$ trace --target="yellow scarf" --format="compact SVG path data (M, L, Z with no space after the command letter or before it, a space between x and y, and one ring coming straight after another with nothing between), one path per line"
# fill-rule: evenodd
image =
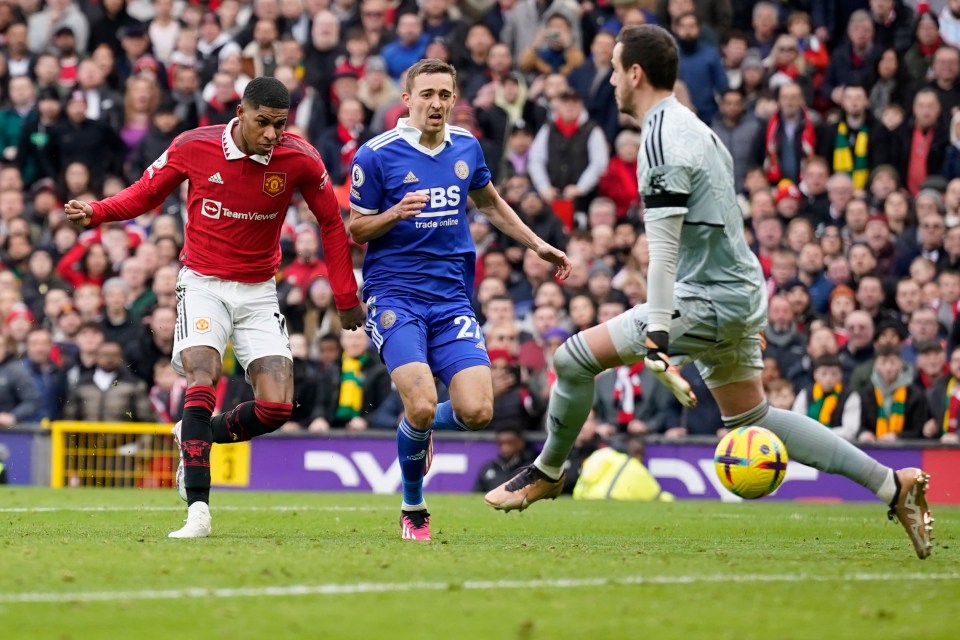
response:
M344 355L341 364L341 374L340 389L336 416L338 420L346 421L361 414L363 406L363 385L362 370L367 358L366 354L360 358L354 358Z
M960 389L958 389L957 379L951 376L948 382L944 402L944 413L942 421L942 429L943 433L951 433L958 431L958 417L960 417Z
M887 411L884 406L884 399L881 390L875 386L874 388L877 405L877 419L876 436L880 437L889 433L894 433L898 434L902 432L904 424L905 403L907 394L907 387L905 386L898 388L893 392L891 408L888 416Z
M808 417L815 419L825 426L830 426L833 414L837 407L839 399L843 386L839 383L832 389L830 393L826 393L820 383L815 383L811 396L812 401L808 408Z
M849 130L845 122L841 120L838 126L833 157L833 172L844 172L851 175L853 183L855 189L863 189L867 184L869 177L869 165L868 152L869 136L865 128L861 128L856 134L853 151L849 145Z

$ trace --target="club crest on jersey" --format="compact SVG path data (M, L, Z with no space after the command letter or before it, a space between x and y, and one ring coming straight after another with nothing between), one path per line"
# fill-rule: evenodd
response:
M665 193L667 191L666 178L662 173L651 173L649 180L649 187L651 195L657 195Z
M395 324L396 320L396 313L390 310L386 310L381 314L380 319L380 323L383 329L389 329Z
M285 190L286 182L286 173L270 172L264 173L263 190L269 196L274 197L280 194Z
M365 175L362 169L358 164L354 164L352 168L351 174L352 178L352 183L354 187L359 187L363 185L365 180Z
M469 168L466 162L462 160L460 160L455 163L454 170L457 177L461 179L466 179L469 174Z
M211 328L211 323L209 318L202 317L200 318L196 318L194 322L194 328L196 332L201 334L209 332Z

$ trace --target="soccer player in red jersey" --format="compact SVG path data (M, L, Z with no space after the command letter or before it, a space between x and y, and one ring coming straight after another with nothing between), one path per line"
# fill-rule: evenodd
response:
M243 441L278 429L290 416L294 391L292 358L283 315L279 311L275 280L280 261L280 231L294 191L298 189L318 221L335 302L345 329L359 328L365 319L358 297L347 237L336 198L319 153L299 136L284 132L290 103L288 90L275 78L259 77L247 84L236 118L226 125L202 127L181 134L134 184L112 197L91 203L71 199L65 206L68 219L85 227L134 218L160 205L184 180L189 180L188 210L181 270L177 286L178 303L173 358L174 369L186 376L188 386L182 422L173 429L182 453L177 486L189 504L186 525L169 535L174 538L208 537L212 528L209 508L211 444ZM213 418L216 385L228 339L254 390L256 399Z

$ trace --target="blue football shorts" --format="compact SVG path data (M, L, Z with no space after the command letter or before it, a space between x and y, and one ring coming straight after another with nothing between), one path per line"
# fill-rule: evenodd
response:
M368 312L365 330L379 350L385 364L391 373L398 367L413 362L427 363L433 373L447 386L457 372L473 366L490 366L482 331L471 307L465 303L437 304L411 304L409 299L373 297L367 300Z

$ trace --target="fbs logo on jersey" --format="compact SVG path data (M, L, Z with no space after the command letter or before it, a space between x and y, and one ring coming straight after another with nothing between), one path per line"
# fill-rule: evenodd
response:
M458 160L455 164L454 170L457 177L461 179L466 179L469 174L469 168L466 162L462 160Z
M211 328L211 323L209 318L202 317L200 318L196 318L194 322L194 328L197 333L203 334L209 332Z
M264 173L263 186L263 192L272 197L279 195L284 192L286 184L286 173L270 172Z

